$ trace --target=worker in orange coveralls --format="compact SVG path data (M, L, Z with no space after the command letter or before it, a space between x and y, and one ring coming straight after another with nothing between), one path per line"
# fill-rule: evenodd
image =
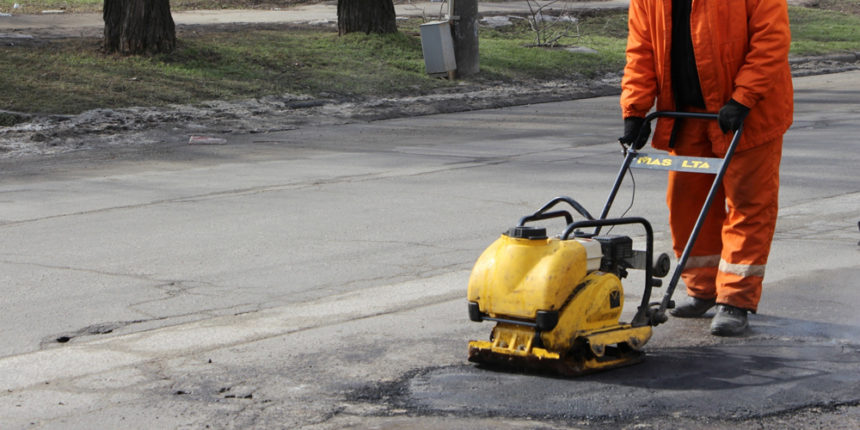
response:
M724 157L734 131L743 123L743 134L682 275L690 300L671 311L672 316L683 318L701 317L713 306L718 305L710 327L711 334L723 336L742 335L748 328L747 313L757 311L768 256L777 218L779 174L783 135L792 123L793 91L788 60L790 33L786 0L631 0L629 10L629 29L626 64L620 101L624 120L624 135L619 141L639 147L645 143L638 134L644 118L655 103L657 111L719 112L717 120L659 118L651 145L677 156ZM696 173L669 172L667 195L674 252L679 256L683 250L714 177Z

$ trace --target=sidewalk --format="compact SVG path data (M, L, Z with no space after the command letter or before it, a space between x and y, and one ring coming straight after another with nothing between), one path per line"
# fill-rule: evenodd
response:
M195 25L241 23L335 23L337 19L337 8L335 4L314 4L279 10L198 10L173 12L173 19L177 25ZM88 30L87 35L94 29L101 29L104 25L101 13L72 14L14 15L0 18L0 36L4 33L36 33L47 37L79 36L81 30ZM447 4L436 2L416 2L411 4L402 4L395 6L398 17L424 17L434 19L447 12ZM551 11L605 8L623 8L628 6L628 0L610 0L604 1L560 2L546 9ZM479 3L479 13L483 15L500 15L529 13L528 3L523 1L500 3Z

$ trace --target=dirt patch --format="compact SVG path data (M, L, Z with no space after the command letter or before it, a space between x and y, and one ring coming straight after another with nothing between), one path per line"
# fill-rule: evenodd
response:
M235 102L214 101L190 105L177 105L160 108L141 107L118 109L96 109L72 116L53 116L35 117L26 122L0 129L0 158L48 155L72 151L112 146L152 145L165 142L165 136L172 136L171 142L187 141L191 135L217 135L273 132L293 129L308 125L336 124L492 108L608 95L618 93L620 76L612 75L600 79L575 82L524 82L516 85L464 82L456 88L443 93L414 97L384 98L367 98L359 100L315 99L289 94Z
M842 54L835 54L817 57L801 57L791 58L790 62L792 69L792 76L797 77L837 73L860 69L860 53L846 53Z

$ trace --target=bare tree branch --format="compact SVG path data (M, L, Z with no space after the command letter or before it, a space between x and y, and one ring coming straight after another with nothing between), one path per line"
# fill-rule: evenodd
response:
M567 4L565 3L560 14L554 17L544 13L549 7L559 2L561 0L552 0L541 3L540 0L527 0L530 15L527 19L531 29L535 35L535 46L556 46L561 39L569 37L580 37L578 20L575 16L571 16L567 10Z

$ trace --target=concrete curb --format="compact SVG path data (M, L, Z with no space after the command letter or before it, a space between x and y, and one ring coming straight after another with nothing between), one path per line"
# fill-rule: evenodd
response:
M847 63L860 61L860 52L850 52L846 53L827 54L820 56L806 56L790 57L788 62L792 65L801 64L813 61L820 61L843 62Z

